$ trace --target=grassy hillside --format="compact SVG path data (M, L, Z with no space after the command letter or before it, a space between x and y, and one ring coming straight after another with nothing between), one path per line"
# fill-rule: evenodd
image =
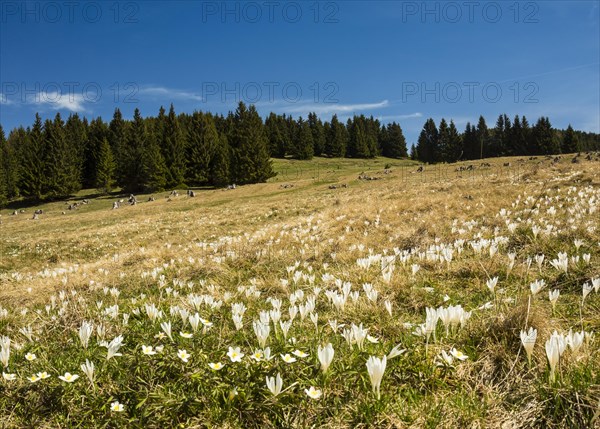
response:
M0 277L0 364L5 375L0 382L0 427L448 427L599 427L600 401L600 221L600 163L583 159L575 165L566 157L559 161L502 159L419 168L412 161L361 160L274 161L278 175L267 183L226 190L199 190L196 197L138 196L139 204L110 210L117 196L95 198L71 212L62 201L27 208L15 217L2 210ZM387 356L378 395L377 377L370 379L367 361ZM538 333L529 362L519 334L531 327ZM325 372L319 350L330 343L335 353ZM266 383L281 375L282 392L274 395ZM558 346L558 365L551 372L547 352ZM94 363L94 375L86 376L82 363ZM67 372L80 376L71 383L58 378ZM554 306L549 299L549 291L560 291ZM36 221L30 218L38 207L45 211ZM73 202L93 193L83 191ZM51 377L36 379L44 370Z

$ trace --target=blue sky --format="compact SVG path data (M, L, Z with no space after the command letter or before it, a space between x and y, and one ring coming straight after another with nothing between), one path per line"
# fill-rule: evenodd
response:
M499 114L525 114L532 123L541 115L549 116L554 127L565 128L570 122L575 128L600 133L600 1L474 2L367 2L359 1L301 2L268 1L248 2L194 1L69 2L5 1L0 3L0 121L5 129L31 124L37 110L44 118L76 111L86 116L110 119L115 107L120 107L125 117L131 117L136 106L145 115L155 115L161 105L174 104L177 111L207 110L226 114L241 100L254 103L263 116L271 111L305 116L312 110L328 120L334 112L343 118L361 113L400 123L410 144L415 141L427 117L453 119L460 130L483 114L492 126Z

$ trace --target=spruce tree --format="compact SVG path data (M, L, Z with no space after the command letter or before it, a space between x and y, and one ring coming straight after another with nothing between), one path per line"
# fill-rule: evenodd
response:
M27 137L19 151L20 176L19 181L19 188L23 196L33 198L40 201L43 197L44 189L46 179L44 173L46 159L45 152L46 147L44 143L43 130L43 126L40 116L36 112L35 121L32 127L29 131Z
M406 141L401 128L396 122L387 125L387 129L382 127L382 138L381 148L383 156L397 159L408 156L407 152Z
M109 144L111 145L111 149L115 158L117 167L116 171L117 183L122 188L127 188L126 183L131 174L129 164L131 152L128 147L128 124L123 118L120 111L117 107L114 112L113 117L109 125Z
M58 198L68 196L81 189L80 176L80 171L77 157L72 155L72 150L66 138L64 126L60 113L57 113L53 122L47 120L44 127L44 142L47 147L44 175L46 180L46 187L44 193L48 198Z
M218 187L226 185L230 182L230 148L226 136L222 133L219 137L219 140L215 148L210 164L210 168L209 181L213 186Z
M141 188L146 192L152 192L164 190L167 183L168 168L161 152L156 136L147 133L144 143L142 155L142 169Z
M479 148L478 154L477 158L481 159L489 156L489 131L484 117L480 115L476 131Z
M347 131L343 124L339 122L337 115L333 115L329 128L329 132L326 136L326 142L324 152L327 157L344 157L346 153L347 139Z
M98 170L98 165L100 157L100 151L104 140L108 140L110 137L109 128L100 117L99 117L92 120L88 128L87 137L84 152L84 160L82 168L82 178L83 186L87 188L96 187L97 182L96 174ZM115 165L115 171L113 174L113 180L116 176L116 161L114 157L113 151L111 147L111 152Z
M449 141L450 137L449 134L449 128L446 120L442 117L438 130L438 149L434 156L434 162L450 162L449 145Z
M448 139L446 149L446 156L447 162L455 162L461 159L463 155L463 144L462 139L452 119L448 129Z
M248 109L243 102L240 102L236 110L235 114L230 116L231 124L228 140L231 148L231 172L232 178L236 183L241 184L264 182L275 175L272 168L272 163L269 157L267 146L267 140L262 121L258 113L252 104Z
M367 135L366 124L363 115L362 117L354 116L351 121L350 118L347 123L347 128L350 136L346 151L346 156L352 158L366 158L370 156L370 150Z
M439 151L439 132L433 119L429 118L426 122L419 136L416 151L418 155L418 159L423 162L432 163L436 162Z
M173 104L171 104L169 112L164 122L164 126L160 127L162 134L160 142L162 152L167 168L167 187L171 188L181 186L184 182L186 165L185 156L185 140L181 130L177 116L176 116Z
M65 123L64 130L68 153L70 158L69 163L73 165L76 168L79 182L82 183L82 173L85 156L85 149L87 141L87 135L89 126L87 121L84 117L83 121L76 112L70 116Z
M0 208L5 206L8 200L8 179L7 181L8 171L7 165L8 155L7 157L8 149L7 142L5 138L4 132L0 124Z
M309 160L313 158L314 145L313 136L308 122L304 121L301 116L295 126L295 131L293 135L292 152L291 154L293 158L301 160Z
M574 153L580 151L579 142L578 136L575 133L570 123L567 129L564 134L562 141L562 148L561 146L562 153Z
M141 116L139 109L135 108L133 122L126 127L126 133L124 143L120 146L119 158L117 162L118 174L118 185L127 192L137 192L143 190L146 184L145 169L144 161L150 153L146 148L148 137L146 126ZM146 167L150 162L146 161Z
M115 183L115 176L116 164L107 138L104 137L98 149L97 158L95 166L96 170L94 174L95 186L99 191L105 194L110 193L114 187Z
M4 181L6 197L8 200L16 198L19 194L18 184L19 176L19 167L17 145L26 140L26 133L23 127L12 132L7 141L2 127L0 124L0 141L3 159L0 165L2 173L0 179Z
M280 124L281 118L277 115L275 113L271 112L269 116L265 122L265 130L267 135L268 141L268 149L270 157L280 158L284 158L286 149L285 146L285 141L283 135Z
M317 117L316 113L313 112L308 114L308 123L310 127L312 135L313 147L313 152L315 156L321 156L325 148L325 142L326 140L324 127L322 121Z
M216 149L220 142L220 138L215 125L212 115L199 112L194 112L190 126L188 137L188 154L187 158L188 162L187 166L188 170L187 176L192 184L199 185L204 184L208 182L210 178L210 165Z
M465 129L463 136L463 145L464 151L463 158L467 160L473 160L479 158L479 152L480 148L477 136L477 129L468 122Z
M560 147L552 129L549 119L546 117L540 117L533 129L533 140L536 154L541 155L554 154L559 153Z

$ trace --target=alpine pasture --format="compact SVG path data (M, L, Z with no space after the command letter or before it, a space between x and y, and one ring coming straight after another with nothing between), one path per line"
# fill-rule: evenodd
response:
M0 278L0 426L8 428L186 427L276 427L587 428L600 427L600 163L592 158L573 163L568 155L560 160L505 158L471 162L428 167L419 173L415 162L382 160L275 161L277 175L266 183L230 189L198 190L194 199L184 194L167 199L167 192L137 196L139 204L110 209L117 196L93 197L82 191L76 200L90 199L76 210L66 210L65 201L24 208L24 213L2 210ZM44 213L32 220L36 208Z

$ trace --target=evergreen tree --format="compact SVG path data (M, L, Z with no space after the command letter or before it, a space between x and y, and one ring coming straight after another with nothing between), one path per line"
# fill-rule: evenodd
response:
M0 207L4 207L8 200L8 168L7 164L8 158L8 145L4 133L2 126L0 124Z
M437 151L434 152L434 162L449 162L449 138L450 140L449 132L449 128L446 120L442 117L438 130L438 140Z
M478 122L476 133L479 147L479 154L478 158L482 159L489 156L489 131L484 117L480 115Z
M447 162L455 162L461 159L463 155L463 144L462 139L452 119L448 129L448 137L445 155Z
M212 115L199 112L194 112L190 126L188 137L188 171L187 176L191 182L197 185L209 182L211 172L210 167L215 151L220 143L220 138Z
M432 163L436 162L439 151L439 132L433 119L429 118L426 122L419 136L416 150L418 155L418 159L423 162Z
M96 165L95 163L96 170L94 174L95 186L100 192L105 193L111 192L115 184L115 176L116 164L110 146L106 137L104 137L98 149L97 160Z
M209 180L212 185L218 187L223 186L230 183L230 148L226 136L222 133L219 137L219 140L215 148L210 164L210 169Z
M40 116L36 112L35 121L26 138L19 150L20 177L19 184L19 188L23 196L41 200L43 197L45 182L44 170L46 161L42 122Z
M72 164L76 168L79 182L82 183L82 172L85 156L85 148L87 141L88 123L86 119L80 119L79 115L76 113L69 116L65 124L64 129L67 148L70 159L68 163Z
M79 164L77 158L72 154L72 150L66 138L63 122L59 112L57 113L53 122L47 120L44 127L44 142L47 147L46 156L44 166L44 175L46 182L46 186L44 194L49 198L58 198L67 196L81 189Z
M162 152L167 168L166 185L170 188L179 186L184 183L184 179L186 167L185 156L185 140L179 125L178 119L175 113L173 104L171 104L169 112L167 116L164 120L164 125L159 128L162 133L160 144Z
M285 158L286 146L284 136L281 129L282 127L281 121L282 121L281 117L272 112L271 112L265 123L265 129L268 140L268 149L270 157L281 158Z
M406 141L401 128L396 122L387 125L388 128L382 127L381 140L381 152L383 156L398 159L398 158L407 157L407 152Z
M144 160L151 153L145 149L148 139L146 126L141 116L139 109L135 108L134 117L130 125L125 128L126 132L124 143L120 146L119 158L117 162L118 170L117 182L120 187L127 192L137 192L143 190L146 184ZM150 164L148 159L145 166ZM145 171L150 175L151 171ZM163 159L161 154L160 159Z
M313 155L314 145L312 132L309 123L305 121L300 117L295 125L295 131L292 138L293 140L291 154L293 158L301 160L307 160L312 159Z
M570 123L564 135L562 141L562 148L561 146L562 153L574 153L580 151L579 142L578 136L575 133Z
M315 156L321 156L325 148L325 144L326 140L324 127L322 122L317 116L315 112L308 114L308 123L310 127L312 135L313 147L313 151Z
M536 150L536 154L541 155L554 154L559 153L560 147L554 135L549 119L546 117L540 117L538 120L532 131L532 137L535 150Z
M420 160L417 148L414 144L411 144L410 155L411 160Z
M26 140L26 133L23 128L17 129L9 135L8 141L5 137L4 130L0 124L0 142L2 154L2 162L0 162L1 174L0 181L4 182L5 193L7 201L8 200L16 198L19 194L18 184L19 178L19 165L16 148L18 148L17 145Z
M234 115L230 115L231 126L228 139L231 149L231 174L232 178L236 183L241 184L264 182L275 175L272 168L272 163L269 157L267 146L267 140L263 124L261 119L253 105L247 108L243 102L240 102Z
M343 124L339 122L337 115L333 115L329 128L329 131L326 136L326 140L324 154L329 157L344 157L346 153L347 137L347 132Z
M141 188L147 192L163 191L167 183L167 179L168 169L165 161L162 155L157 139L155 135L146 135L143 148L142 157L142 169Z
M117 184L124 189L129 188L127 182L132 173L128 163L132 160L132 154L128 146L128 124L123 118L120 110L116 108L109 126L109 142L111 146L111 149L116 160L117 170L116 169Z
M366 158L370 156L370 152L366 129L366 125L364 117L360 117L354 116L352 120L348 119L347 128L350 136L346 151L346 156L352 158Z
M423 162L434 163L434 152L437 148L438 140L438 130L432 118L429 118L424 125L417 142L416 151L419 160Z
M97 173L101 147L105 138L107 142L110 137L109 128L100 117L99 117L92 120L88 128L86 141L84 151L84 159L82 169L82 182L84 187L87 188L96 187L97 182L96 173ZM111 153L114 162L114 156L111 148ZM113 174L113 179L115 178L116 170ZM116 160L115 162L115 170L116 168Z
M463 136L463 145L464 151L463 158L467 160L471 160L478 159L480 154L480 148L477 136L477 129L468 122L465 129Z

